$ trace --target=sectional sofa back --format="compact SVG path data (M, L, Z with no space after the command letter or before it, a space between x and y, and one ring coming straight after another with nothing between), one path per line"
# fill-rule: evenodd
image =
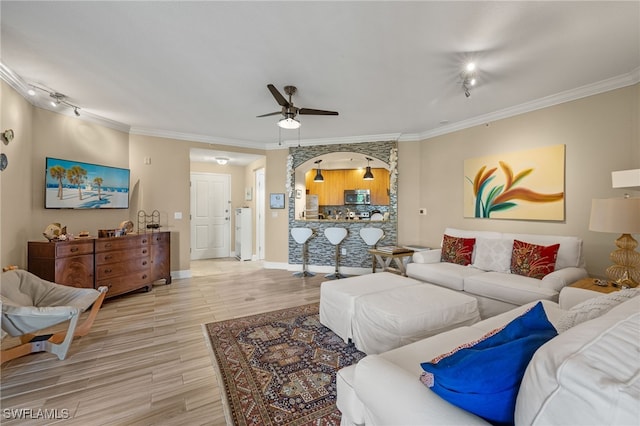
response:
M505 233L490 231L485 231L465 230L453 228L446 228L443 234L461 238L505 239L510 241L519 240L533 244L546 246L559 243L560 245L557 256L555 270L570 267L586 268L582 249L583 243L581 239L576 237L569 236Z

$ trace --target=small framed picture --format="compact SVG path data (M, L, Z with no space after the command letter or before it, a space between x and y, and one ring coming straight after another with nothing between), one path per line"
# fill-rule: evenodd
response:
M302 197L302 191L301 189L297 189L295 192L295 198L297 199L301 199Z
M285 194L283 193L271 193L270 196L270 208L273 209L284 209L285 207Z
M252 199L252 187L246 187L245 190L245 201L251 201Z

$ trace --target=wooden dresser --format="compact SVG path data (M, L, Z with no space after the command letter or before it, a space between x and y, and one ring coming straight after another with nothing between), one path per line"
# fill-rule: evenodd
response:
M38 276L48 281L75 287L94 288L94 239L76 239L71 241L60 241L54 242L32 241L28 242L28 270Z
M121 237L52 242L28 242L28 270L43 278L57 283L81 287L109 287L107 298L143 288L150 291L152 282L163 279L168 285L171 281L170 268L170 232L153 232L142 234L131 234Z

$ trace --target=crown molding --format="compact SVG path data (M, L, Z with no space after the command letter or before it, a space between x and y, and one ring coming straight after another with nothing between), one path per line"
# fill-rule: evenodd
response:
M401 138L400 141L419 141L450 133L490 122L512 117L537 110L576 100L632 85L640 82L640 67L626 74L583 86L504 109L440 127L436 129L426 131L419 134L407 135L407 138Z
M164 138L264 150L277 150L299 145L304 146L343 144L394 140L400 142L417 142L457 131L526 113L632 85L640 82L640 67L625 74L594 83L486 114L446 125L419 133L397 133L329 138L294 140L286 140L279 143L265 143L203 135L135 127L90 113L83 109L80 117L76 117L70 109L55 109L46 102L38 100L27 93L29 86L21 77L0 61L0 78L20 94L26 100L34 106L74 118L91 122L113 129L132 134Z
M211 136L195 134L161 130L137 127L131 127L130 134L180 140L205 143L247 148L265 150L265 144L263 143Z
M54 108L47 102L40 97L29 96L28 91L30 86L16 73L0 61L0 78L4 81L24 98L27 102L36 107L47 110L52 112L101 125L109 128L127 133L129 133L130 127L129 125L105 118L89 112L80 107L81 113L79 117L74 114L71 108Z

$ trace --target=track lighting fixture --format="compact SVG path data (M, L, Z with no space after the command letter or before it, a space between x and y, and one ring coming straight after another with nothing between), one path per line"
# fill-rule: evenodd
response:
M374 179L374 175L372 174L370 165L370 161L374 161L371 158L367 157L365 157L367 161L367 164L365 173L363 176L363 180L372 180Z
M462 87L465 95L468 99L471 95L470 90L471 87L475 86L476 82L476 67L475 63L471 62L465 66L465 70L461 73L462 83Z
M314 162L317 166L317 170L316 175L314 178L314 182L324 182L324 178L321 173L320 164L322 161L321 159Z
M35 85L31 85L27 92L31 96L36 96L38 90L42 91L48 94L51 98L50 105L55 108L61 105L64 105L68 107L73 109L75 115L79 117L80 115L80 107L71 103L67 100L67 96L61 93L49 90L45 88Z

